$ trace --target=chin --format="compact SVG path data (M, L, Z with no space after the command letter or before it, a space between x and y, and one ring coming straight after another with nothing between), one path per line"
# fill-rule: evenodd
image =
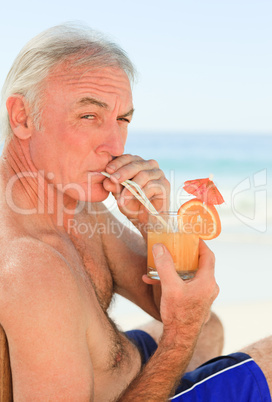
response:
M75 201L88 202L101 202L105 200L106 200L109 195L109 192L105 189L101 183L96 183L98 184L94 184L90 187L86 184L82 186L74 188L75 189L69 189L69 191L66 191L66 195L71 199Z
M105 200L106 200L109 195L109 192L106 190L105 189L101 183L99 183L92 186L91 189L88 189L85 194L84 199L80 199L80 201L93 202L101 202Z
M106 192L108 193L102 196L101 194L100 196L98 195L92 196L91 199L87 199L84 201L91 202L100 202L104 201L108 198L109 194L109 192Z

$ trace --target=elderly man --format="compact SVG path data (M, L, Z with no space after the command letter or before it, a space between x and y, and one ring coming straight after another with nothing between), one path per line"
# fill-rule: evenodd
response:
M134 73L132 64L120 48L88 30L63 25L48 30L30 41L18 56L8 76L2 92L2 133L6 140L0 166L1 184L1 223L0 322L7 336L11 363L14 399L25 401L114 401L163 401L181 391L181 400L195 400L195 392L203 392L204 385L203 401L218 400L218 393L227 400L249 401L248 395L270 398L265 375L271 387L271 338L238 354L213 360L182 377L189 370L220 353L222 346L221 325L214 315L209 318L211 304L219 292L215 279L213 254L203 242L200 246L199 269L193 281L183 282L176 273L170 256L164 245L153 246L154 258L161 279L159 283L146 277L145 228L147 213L143 206L119 184L130 177L140 185L158 211L168 206L169 184L155 161L124 154L128 126L134 114L130 82ZM156 319L155 324L142 330L123 333L118 330L106 313L115 292L129 299ZM116 197L120 211L141 231L141 236L122 226L122 236L115 236L112 225L121 225L102 204L110 192ZM84 224L92 229L92 236L77 229ZM107 179L100 173L105 169L112 177ZM240 374L238 386L232 380Z

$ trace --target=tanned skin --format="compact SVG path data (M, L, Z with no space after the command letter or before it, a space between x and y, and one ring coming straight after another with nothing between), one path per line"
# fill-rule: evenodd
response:
M149 280L146 275L146 255L145 228L147 213L143 206L120 185L122 181L133 178L143 189L157 210L168 208L170 190L168 182L155 160L144 160L138 156L124 154L127 131L133 112L131 89L127 76L121 69L109 68L94 70L69 68L68 62L58 67L47 77L44 87L40 130L35 127L31 107L22 95L15 94L8 99L7 104L13 137L5 145L0 165L0 197L1 219L0 322L7 334L12 372L14 400L19 401L162 401L168 398L189 363L202 328L208 318L212 303L219 291L214 276L214 256L203 242L200 246L199 271L193 280L184 283L177 275L168 251L158 246L154 248L156 265L161 278L161 282ZM163 333L156 352L145 367L141 367L141 357L137 349L108 317L107 311L114 293L122 295L136 304L153 317L163 322ZM102 203L110 192L116 197L120 211L140 230L141 236L121 225ZM118 226L121 234L117 236L113 230L101 230ZM104 170L113 175L110 180L99 173ZM82 232L81 227L100 228L96 230Z

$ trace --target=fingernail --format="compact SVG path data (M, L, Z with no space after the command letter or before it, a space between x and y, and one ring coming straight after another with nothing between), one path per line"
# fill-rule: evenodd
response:
M120 173L117 172L113 174L112 173L111 178L117 179L116 180L120 179L121 176Z
M108 170L115 171L116 169L117 168L113 165L108 165L106 168L107 172Z
M152 250L154 257L157 258L161 257L164 253L164 248L163 246L159 244L155 244L154 246L153 244Z

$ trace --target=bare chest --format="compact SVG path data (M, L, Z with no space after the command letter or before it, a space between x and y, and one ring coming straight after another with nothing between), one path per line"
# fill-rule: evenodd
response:
M107 257L106 257L101 239L98 234L95 234L90 238L86 236L82 237L71 236L71 239L82 263L82 266L87 277L86 280L91 282L92 287L94 290L98 301L103 311L106 312L110 304L113 294L114 287L112 275L109 266Z
M114 289L114 283L112 275L100 236L97 234L93 234L92 238L70 237L80 257L85 272L98 301L99 307L94 302L93 297L90 298L90 312L91 316L88 334L87 334L92 363L95 375L96 391L96 400L111 400L113 395L119 395L130 381L138 374L141 364L139 352L136 348L116 327L114 323L107 315L107 311L113 295ZM107 386L105 389L105 380L106 379Z

